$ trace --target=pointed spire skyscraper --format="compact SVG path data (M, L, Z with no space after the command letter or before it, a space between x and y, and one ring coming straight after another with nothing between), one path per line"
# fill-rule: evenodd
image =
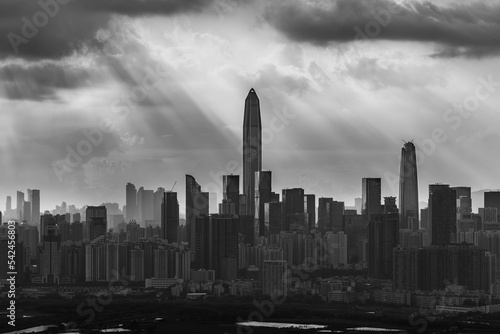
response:
M245 197L245 212L240 212L240 214L255 215L255 198L254 194L255 190L255 172L262 170L262 129L259 99L254 89L252 87L247 96L245 102L243 132L243 194Z
M418 228L419 220L419 205L418 190L417 169L416 150L413 142L405 142L401 154L400 177L399 200L400 224L400 229L413 229Z

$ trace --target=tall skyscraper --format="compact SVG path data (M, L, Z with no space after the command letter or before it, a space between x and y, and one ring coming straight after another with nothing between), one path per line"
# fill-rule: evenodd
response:
M16 210L16 214L15 218L17 218L20 222L23 218L24 198L24 193L19 191L17 191L17 197Z
M456 191L450 188L449 185L439 184L435 184L433 185L429 185L429 200L428 204L429 214L429 219L431 234L431 241L432 245L448 245L456 242L457 222L456 207L457 209L456 196Z
M177 242L177 231L179 224L179 204L176 192L164 192L163 202L161 204L161 218L162 238L166 240L170 243Z
M255 211L255 199L254 195L255 187L255 172L262 170L262 129L259 99L253 87L249 92L245 101L243 132L243 193L245 197L245 215L254 215Z
M381 196L381 178L362 178L362 213L365 217L366 220L370 220L370 214L378 214L382 213Z
M401 151L401 162L399 174L399 228L404 229L408 229L412 225L418 224L419 219L418 218L419 211L418 210L418 190L417 167L417 156L414 143L413 142L405 142Z
M416 152L415 145L411 142L405 142L401 151L400 174L399 192L400 228L403 229L409 229L411 224L418 224L419 218L419 213L418 184L417 173Z
M399 216L396 212L392 214L374 214L370 216L369 226L368 245L369 250L368 255L368 260L369 276L376 278L392 278L393 266L393 249L398 246L399 228Z
M265 212L264 208L265 204L271 202L272 184L272 175L271 171L257 171L255 174L255 211L254 215L255 221L255 236L257 237L266 235L265 216ZM267 233L269 233L269 226L267 226Z
M238 227L239 221L238 217L220 217L216 215L212 215L209 220L210 224L209 231L209 269L215 270L216 278L220 278L226 280L231 280L236 278L238 253Z
M137 220L137 191L135 185L131 183L127 183L126 188L126 220L127 222L131 220Z
M223 175L223 200L230 200L234 204L235 210L235 214L239 216L239 198L240 194L239 189L239 175Z
M190 247L194 250L195 240L195 223L196 217L203 215L209 216L209 197L208 193L201 192L201 186L197 183L195 178L190 175L186 175L186 236Z
M40 190L35 189L31 189L31 219L32 223L36 226L40 226L40 214L41 216L40 207Z

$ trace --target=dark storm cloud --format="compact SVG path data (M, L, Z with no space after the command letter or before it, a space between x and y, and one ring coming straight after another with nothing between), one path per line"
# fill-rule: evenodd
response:
M13 57L20 57L28 59L57 59L83 49L100 49L103 43L94 38L98 30L107 27L113 14L118 14L130 16L155 15L170 15L188 12L198 12L212 5L214 0L101 0L37 0L1 0L0 5L0 58ZM38 27L34 24L38 22Z
M0 76L4 89L4 93L7 98L14 100L35 100L39 101L54 98L57 89L74 89L86 84L90 79L89 73L83 70L66 66L62 64L38 64L27 67L16 64L10 64L5 66L0 67Z
M272 1L265 9L264 17L267 22L292 40L323 45L332 42L350 42L356 39L431 42L439 43L440 49L432 56L439 57L455 57L459 56L474 57L498 54L500 50L500 3L491 1L479 2L436 4L426 1L406 1L399 5L389 0L363 0L359 1L339 0L329 2L323 1L314 1L306 3L302 1L280 1Z

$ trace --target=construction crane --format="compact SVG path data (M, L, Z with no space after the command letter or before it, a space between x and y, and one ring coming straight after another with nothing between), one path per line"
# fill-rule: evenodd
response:
M178 181L175 181L173 186L170 191L171 192L172 192L177 182Z

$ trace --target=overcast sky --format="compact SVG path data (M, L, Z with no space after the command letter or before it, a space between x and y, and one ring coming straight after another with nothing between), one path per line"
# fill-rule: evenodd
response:
M427 201L429 184L437 182L469 186L474 190L500 187L499 167L500 127L500 1L394 1L186 0L88 0L60 1L57 9L53 1L1 0L0 5L0 211L4 209L6 195L11 195L15 206L15 190L41 189L41 210L53 209L56 204L96 205L106 201L124 203L126 182L150 189L175 187L184 212L185 174L192 174L205 190L220 193L221 174L241 172L241 147L244 99L253 86L260 99L264 130L263 169L273 171L273 189L280 193L283 188L303 187L306 192L354 204L354 197L361 196L361 177L383 177L382 196L398 196L397 178L402 140L414 140L419 151L419 199ZM79 156L68 161L68 150L75 150ZM46 16L40 3L51 3ZM96 144L87 141L85 132Z

